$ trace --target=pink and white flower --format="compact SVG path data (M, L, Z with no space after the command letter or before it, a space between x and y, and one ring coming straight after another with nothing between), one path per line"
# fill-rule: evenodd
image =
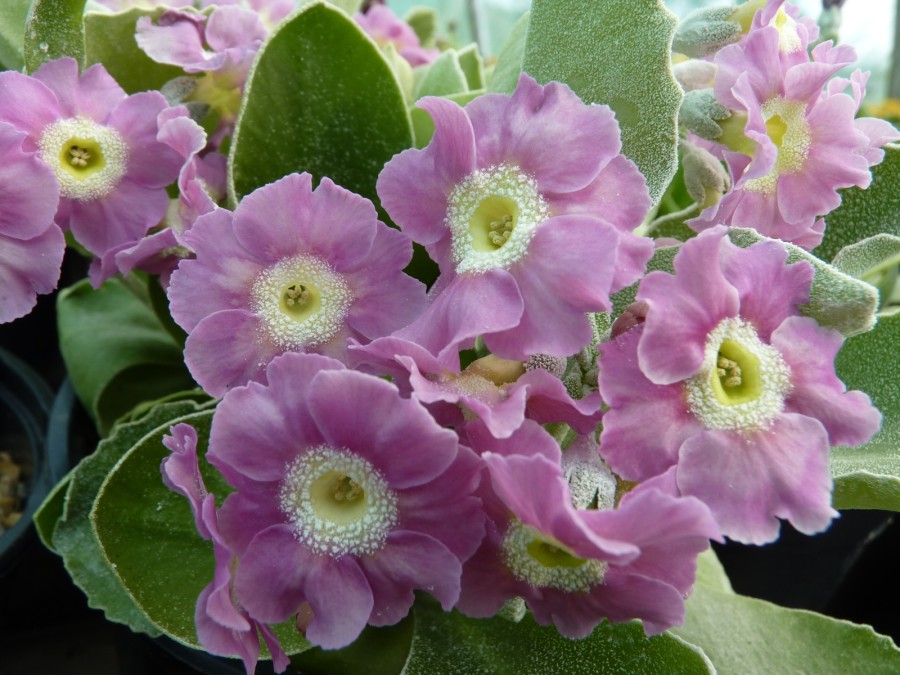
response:
M406 236L379 223L373 203L340 187L325 178L314 191L310 174L292 174L245 197L233 213L220 208L199 218L183 238L197 257L182 261L172 276L168 291L172 316L188 333L184 359L196 380L212 395L221 396L229 388L264 379L266 365L278 354L293 351L315 351L345 360L348 337L363 342L388 334L420 314L425 300L423 284L401 272L412 256L412 247Z
M96 286L103 280L99 260L113 248L139 240L165 216L169 202L165 187L176 180L184 159L176 152L156 138L159 131L158 117L170 107L159 92L144 92L128 96L99 64L79 75L75 59L63 58L45 64L30 77L13 71L0 72L0 120L26 133L25 151L35 152L56 178L60 196L55 222L64 230L70 230L78 242L97 257L91 279Z
M778 538L779 518L786 518L800 531L811 534L825 529L837 514L831 507L831 480L827 458L830 445L854 445L866 442L879 428L880 415L863 392L846 390L834 373L833 359L842 343L842 335L800 315L799 305L807 302L813 269L803 261L786 266L787 252L778 242L767 241L742 250L730 243L722 226L687 242L675 258L675 275L655 271L643 279L636 298L647 305L645 321L602 346L600 362L600 393L610 408L604 416L600 450L612 469L626 480L643 481L672 470L678 493L697 497L709 506L726 536L739 541L761 544Z
M228 392L214 415L208 459L236 489L219 510L219 526L226 541L239 558L234 585L238 600L257 620L279 623L300 612L313 615L304 632L312 644L335 649L353 642L366 625L391 625L405 617L413 603L413 589L429 590L447 611L457 602L462 564L474 551L483 537L483 513L475 493L482 464L449 430L442 429L416 401L401 398L397 388L382 379L348 370L335 360L314 354L286 354L269 364L266 387L255 383Z
M389 161L379 177L376 189L386 210L403 231L426 248L439 265L442 273L431 293L432 303L420 319L397 334L437 354L449 346L469 346L474 337L482 334L489 349L500 357L524 360L536 352L568 357L591 341L591 328L585 313L609 310L609 294L637 280L654 249L651 241L630 234L641 221L650 203L645 181L633 163L620 154L619 129L608 106L586 105L566 86L555 82L542 86L524 74L512 96L488 93L462 108L447 99L425 98L418 103L434 120L436 132L426 149L408 149Z

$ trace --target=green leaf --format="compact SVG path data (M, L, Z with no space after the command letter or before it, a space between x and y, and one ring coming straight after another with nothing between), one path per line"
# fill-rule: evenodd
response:
M431 7L416 6L411 8L404 18L404 20L413 30L416 34L422 46L429 46L434 40L437 29L438 19L438 15L437 10Z
M184 497L166 488L161 479L160 464L169 452L162 443L162 437L172 425L182 422L193 425L198 431L198 447L206 447L213 411L196 412L196 411L169 420L151 429L134 444L117 446L121 458L100 486L90 516L95 528L103 557L115 572L128 594L154 625L175 639L190 646L198 647L193 617L197 596L212 579L215 566L212 545L198 535L188 502ZM226 496L208 484L210 491L221 497Z
M421 74L414 91L414 100L427 96L447 96L467 91L468 87L466 76L461 66L458 53L453 50L447 50L429 65L421 67L418 72Z
M875 321L875 314L878 304L878 293L871 285L849 276L804 250L792 244L781 242L788 251L788 264L804 259L814 267L815 275L810 292L810 303L800 307L802 313L815 319L822 326L835 329L847 337L863 333L871 329ZM742 228L729 228L729 237L737 246L746 247L767 239L754 230Z
M889 638L877 634L869 627L833 619L811 612L784 608L762 601L698 585L687 601L687 614L685 626L670 631L702 649L712 662L720 675L739 675L775 673L828 673L882 675L897 673L900 668L900 653Z
M55 485L34 514L33 519L37 533L42 543L53 552L58 553L53 543L53 537L58 521L63 517L66 495L73 472L69 472L60 482Z
M862 280L878 288L882 309L889 303L896 284L900 267L900 237L888 234L879 234L842 248L835 257L832 264L845 273Z
M830 261L842 248L861 240L882 233L900 236L900 146L886 146L884 162L872 169L873 180L868 189L850 188L841 191L842 205L826 216L826 226L823 241L814 251L819 258Z
M135 9L114 14L98 13L88 13L84 18L84 24L87 64L101 63L125 91L129 93L150 90L158 90L171 79L185 75L181 68L174 66L157 63L138 47L135 37L136 23L140 17L149 16L154 20L166 10L165 8L150 9Z
M115 420L141 402L157 399L167 394L192 388L194 383L184 365L181 349L159 322L153 310L133 293L119 279L111 279L95 291L86 280L60 292L57 304L57 314L61 351L75 390L103 434L107 433Z
M25 26L31 0L5 0L0 5L0 68L11 70L21 70L24 65L23 51L24 47Z
M526 12L513 26L496 62L488 81L488 91L492 92L510 94L514 91L521 74L530 19L530 13Z
M367 626L359 637L349 646L338 650L324 650L317 647L310 649L291 659L293 667L305 675L356 675L360 673L367 675L393 675L400 673L408 656L414 632L415 623L412 613L393 626L379 627Z
M897 347L900 343L900 314L880 317L874 331L848 339L836 358L836 372L849 389L861 389L870 395L873 403L883 414L882 429L870 442L860 447L834 447L831 454L831 471L835 481L833 501L835 508L862 508L900 511L900 385L900 361L897 357Z
M100 443L95 452L84 459L69 475L63 510L52 533L52 548L62 556L66 568L73 580L87 595L89 606L103 610L109 620L125 624L134 630L144 632L155 636L161 634L137 607L104 557L89 518L90 513L102 483L125 452L147 434L173 418L197 411L198 405L189 402L161 405L139 421L117 426L111 435ZM42 508L55 508L55 499L52 495Z
M714 590L733 594L734 592L729 579L725 571L714 550L711 547L699 555L697 559L697 567L696 584L710 588Z
M543 83L554 80L566 83L587 103L607 104L614 110L622 132L623 154L633 160L646 178L652 200L659 200L677 170L678 113L683 97L682 90L675 80L671 68L671 48L677 21L659 0L534 0L525 51L524 70Z
M30 10L25 28L24 45L24 60L27 72L33 73L44 63L65 56L73 57L83 68L85 61L85 44L83 22L83 17L86 0L34 0Z
M714 672L702 651L668 634L647 638L639 623L613 624L603 623L586 639L572 640L562 637L553 626L544 627L537 625L529 614L518 623L503 618L470 619L457 612L443 612L434 601L416 603L416 630L409 659L403 671L404 675L430 675L434 673L488 673L506 675L522 675L550 673L655 673L678 674Z
M376 201L375 181L386 160L413 144L412 128L399 82L379 49L346 14L326 4L313 1L277 27L259 53L249 78L229 157L229 193L233 201L292 172L308 171L318 180L327 175L339 185Z
M208 406L185 401L162 404L147 414L158 423L153 429L124 446L124 452L114 467L109 467L104 481L99 487L90 516L99 544L99 554L114 571L125 592L153 625L173 639L191 647L199 648L194 623L194 609L198 595L212 580L215 563L212 545L198 534L188 500L165 487L160 476L160 463L170 452L162 445L162 438L174 424L188 423L198 431L198 449L206 448L214 412ZM198 457L206 488L216 496L219 504L231 490L217 471L209 466L202 451ZM275 627L284 650L290 654L305 650L310 646L293 627L281 625ZM177 417L162 413L175 409L182 411Z
M485 88L485 76L483 60L476 44L473 43L457 52L460 66L465 75L468 90L481 90Z

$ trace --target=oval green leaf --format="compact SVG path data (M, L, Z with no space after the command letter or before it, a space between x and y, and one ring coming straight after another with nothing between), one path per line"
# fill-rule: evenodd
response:
M835 482L833 499L835 508L861 508L900 511L900 361L897 357L897 348L900 343L900 314L879 317L876 327L871 332L851 338L844 345L836 358L836 369L839 376L849 389L860 389L869 394L874 405L883 413L882 430L868 443L859 447L834 447L831 456L831 471Z
M548 673L628 673L707 674L715 671L701 650L668 634L647 638L638 622L615 624L603 623L588 638L573 640L562 637L553 626L540 626L528 615L518 623L504 618L470 619L457 612L444 612L432 599L420 598L415 607L416 629L409 658L403 671L404 675L430 675L434 673L490 673L509 675Z
M112 14L100 13L88 13L84 18L84 24L87 64L101 63L125 91L129 93L159 89L171 79L185 74L180 68L155 62L138 46L135 37L137 20L141 17L148 16L155 19L166 10L158 8L153 10L137 9Z
M783 608L763 601L698 585L687 601L687 615L685 625L671 632L700 647L710 659L719 675L739 675L777 673L827 673L885 675L896 673L900 667L900 653L889 638L876 634L872 628L834 619L808 611Z
M623 153L637 165L647 180L651 198L657 203L677 170L678 113L683 97L682 91L673 76L671 66L671 48L677 21L674 15L658 0L533 0L523 63L524 70L543 83L554 80L566 83L587 103L607 104L614 110L622 132Z
M29 13L25 29L24 42L24 60L27 72L34 73L43 63L65 56L74 57L82 68L85 63L85 43L83 23L83 17L86 0L34 0Z
M412 128L399 82L375 43L346 14L327 4L313 1L277 27L260 52L249 77L229 159L229 192L233 201L292 172L309 171L317 181L327 176L339 185L376 201L375 183L381 168L393 155L413 145Z
M31 0L5 0L0 5L0 69L21 70L24 66L24 58L23 54L24 46L25 25L31 3Z
M74 581L86 594L90 606L103 611L109 620L127 625L133 630L156 636L162 634L136 605L103 555L89 516L102 484L112 469L126 452L150 432L172 419L199 410L198 406L190 401L160 405L138 421L117 426L111 436L100 443L94 453L85 458L66 478L66 489L61 514L56 513L54 522L49 522L50 512L46 513L47 519L44 535L52 528L52 548L62 557L66 569ZM59 509L58 491L54 491L44 506L55 511Z
M877 234L884 233L900 236L900 146L886 146L884 161L872 169L873 180L868 189L850 188L841 191L842 205L826 216L826 226L823 241L814 251L819 258L830 261L844 247Z

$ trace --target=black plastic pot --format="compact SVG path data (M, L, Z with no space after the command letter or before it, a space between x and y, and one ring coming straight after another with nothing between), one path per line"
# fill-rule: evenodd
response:
M24 509L20 518L11 528L0 534L0 577L5 576L15 565L27 545L36 539L31 517L47 495L53 483L45 452L45 432L50 414L53 395L49 387L30 367L7 351L0 349L0 450L7 452L21 469L24 488Z

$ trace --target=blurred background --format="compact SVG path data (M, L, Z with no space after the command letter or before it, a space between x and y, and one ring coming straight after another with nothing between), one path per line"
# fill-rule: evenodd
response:
M858 68L871 71L866 100L871 105L880 104L889 92L890 65L896 27L896 0L792 0L793 4L799 7L803 15L818 20L825 6L840 7L840 24L837 29L840 42L854 45L859 56ZM530 0L387 0L387 4L402 18L412 6L429 6L437 9L442 23L441 33L461 45L477 40L484 56L497 56L512 26L530 6ZM723 6L728 3L720 0L664 0L666 6L680 18L699 7ZM892 94L892 98L900 98L900 71L895 77L898 81Z

